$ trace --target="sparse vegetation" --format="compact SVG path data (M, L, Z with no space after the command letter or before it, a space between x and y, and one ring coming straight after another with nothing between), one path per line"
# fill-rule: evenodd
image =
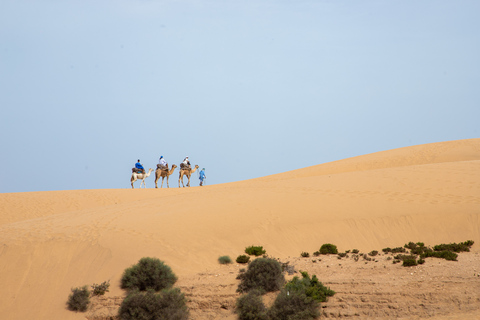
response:
M260 256L266 253L266 250L263 249L263 246L250 246L245 249L245 253L246 253L249 255Z
M238 315L240 320L268 320L267 309L264 304L262 300L261 294L262 292L254 289L243 295L237 299L235 311Z
M352 252L354 254L358 254L359 252L359 250L357 249L353 249Z
M308 252L302 252L301 255L301 257L308 258L310 256Z
M245 264L249 262L250 258L249 256L245 255L240 255L236 258L236 262L241 264Z
M230 257L228 256L222 256L218 258L219 263L222 264L228 264L232 263L232 261Z
M144 292L136 291L131 292L124 300L120 306L119 315L121 320L187 320L189 314L184 295L177 287L172 289L165 289L158 293L157 293L150 289Z
M139 260L139 263L125 270L121 280L121 287L125 289L144 291L150 289L157 291L170 288L176 282L177 278L170 268L159 259L146 257Z
M376 250L374 250L369 253L367 254L371 256L376 256L378 253L378 251Z
M92 295L96 296L99 295L103 295L107 292L109 292L109 287L110 285L109 280L107 281L105 281L100 284L94 284L91 286L92 290Z
M306 296L303 292L295 290L289 291L283 288L268 311L269 319L280 320L302 320L315 319L319 317L319 302Z
M73 288L71 289L72 293L69 296L67 303L68 309L72 311L76 311L85 312L87 309L90 302L90 291L89 291L87 286L86 285L82 287Z
M299 291L303 293L308 297L312 299L316 300L320 302L326 302L329 296L334 296L335 292L329 288L325 287L318 279L316 275L313 275L311 279L307 272L301 272L302 279L296 276L285 285L285 289L290 292L293 291Z
M280 289L285 284L285 280L280 263L274 259L266 258L257 258L250 263L246 272L238 275L241 281L238 287L237 292L247 292L253 289L258 289L267 292L272 292Z
M322 254L338 254L338 251L336 246L332 244L327 243L322 245L319 251Z

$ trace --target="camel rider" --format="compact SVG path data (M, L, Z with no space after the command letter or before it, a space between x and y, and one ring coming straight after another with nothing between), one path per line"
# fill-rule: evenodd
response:
M157 164L157 168L158 168L162 170L168 170L168 164L163 156L162 155L159 159L159 163Z
M138 161L135 165L135 169L137 173L145 173L145 170L143 166L140 162L140 159L138 159Z
M188 160L188 156L186 156L182 164L182 167L186 167L191 168L189 158Z
M202 186L204 182L204 179L206 179L205 168L202 168L202 169L199 174L200 184L200 186Z

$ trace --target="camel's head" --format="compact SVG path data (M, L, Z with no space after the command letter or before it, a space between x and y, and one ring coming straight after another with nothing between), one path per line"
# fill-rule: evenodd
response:
M195 168L198 169L199 167L199 165L195 165Z
M178 166L174 164L173 163L172 168L176 168Z

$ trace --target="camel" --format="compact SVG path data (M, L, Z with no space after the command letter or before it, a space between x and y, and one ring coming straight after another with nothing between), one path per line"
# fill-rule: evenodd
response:
M188 187L190 187L190 182L191 174L195 172L199 167L200 166L196 165L195 166L193 170L190 168L186 168L180 169L179 176L179 189L180 187L180 180L181 182L183 187L185 187L184 183L183 182L183 176L187 176L188 178L187 188Z
M153 170L154 169L150 168L147 174L133 172L131 178L131 182L132 190L134 187L133 183L138 180L141 180L140 187L140 189L143 182L144 188L146 188L145 182L145 178L149 176Z
M170 170L165 170L157 169L155 172L155 188L159 188L157 186L157 182L161 176L162 179L161 188L163 187L163 182L165 177L167 178L166 182L167 184L167 188L169 188L169 182L168 184L169 178L169 177L174 171L177 166L174 164L173 164Z

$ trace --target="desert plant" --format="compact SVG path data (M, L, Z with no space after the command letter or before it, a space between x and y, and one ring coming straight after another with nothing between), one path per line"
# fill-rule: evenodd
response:
M352 252L354 254L358 254L359 252L359 250L357 249L353 249Z
M317 301L322 302L326 302L329 296L334 296L335 292L329 288L325 287L318 279L316 275L313 275L311 279L307 272L301 272L302 279L296 276L285 285L285 288L288 292L297 291L303 292L306 296Z
M384 248L381 250L385 253L393 252L391 251L393 250L389 247L385 248Z
M425 260L421 258L416 262L419 264L424 264L425 262Z
M144 291L148 289L152 289L156 291L169 288L173 286L177 279L176 275L172 272L171 268L159 259L146 257L147 258L141 258L137 264L125 270L121 280L121 287L125 289L132 290L137 289L141 291Z
M421 256L422 258L431 257L442 258L446 260L453 261L457 261L458 254L454 252L450 251L428 251L430 252L426 252Z
M302 252L301 254L301 258L302 257L308 258L310 256L308 252Z
M417 263L416 259L405 259L404 258L402 266L403 265L405 267L412 266L416 266L417 264Z
M265 254L266 252L263 248L263 246L250 246L245 249L245 253L246 253L249 255L259 256Z
M313 256L317 257L317 256L321 255L320 251L315 251L314 253L313 251Z
M97 295L103 295L107 292L109 292L109 287L110 285L109 280L107 281L105 281L100 284L94 284L91 286L92 290L92 295L96 296Z
M250 263L246 272L239 275L241 282L238 287L237 292L247 292L253 289L258 289L267 292L272 292L280 289L283 285L285 281L281 266L279 262L273 259L267 258L257 258Z
M398 247L391 249L391 252L394 253L399 253L406 252L405 248L401 247Z
M85 312L87 309L90 302L90 291L88 290L88 286L84 285L86 286L74 288L71 289L72 292L69 296L67 303L68 309L72 311L78 311Z
M347 253L346 252L344 253L338 253L338 255L340 258L347 257Z
M189 314L184 295L177 287L172 289L165 289L157 293L151 289L144 292L136 291L131 292L123 301L119 310L120 320L187 320Z
M239 320L267 320L267 310L262 300L261 291L254 289L238 298L236 304L235 312L239 315Z
M474 244L474 241L470 240L462 243L455 243L445 244L435 245L433 249L435 251L445 251L458 252L456 253L463 252L468 252L470 251L470 247Z
M378 253L378 251L376 250L374 250L369 253L367 254L371 256L376 256Z
M236 260L237 263L244 264L248 263L250 259L250 257L246 255L239 255Z
M219 263L222 264L228 264L232 263L232 261L230 257L228 256L222 256L218 258Z
M335 245L327 243L328 244L323 244L319 250L321 254L337 254L338 252L337 247Z
M282 320L302 320L315 319L320 316L319 309L319 302L311 298L307 297L305 293L295 290L289 292L287 288L282 290L277 297L268 312L269 319Z

